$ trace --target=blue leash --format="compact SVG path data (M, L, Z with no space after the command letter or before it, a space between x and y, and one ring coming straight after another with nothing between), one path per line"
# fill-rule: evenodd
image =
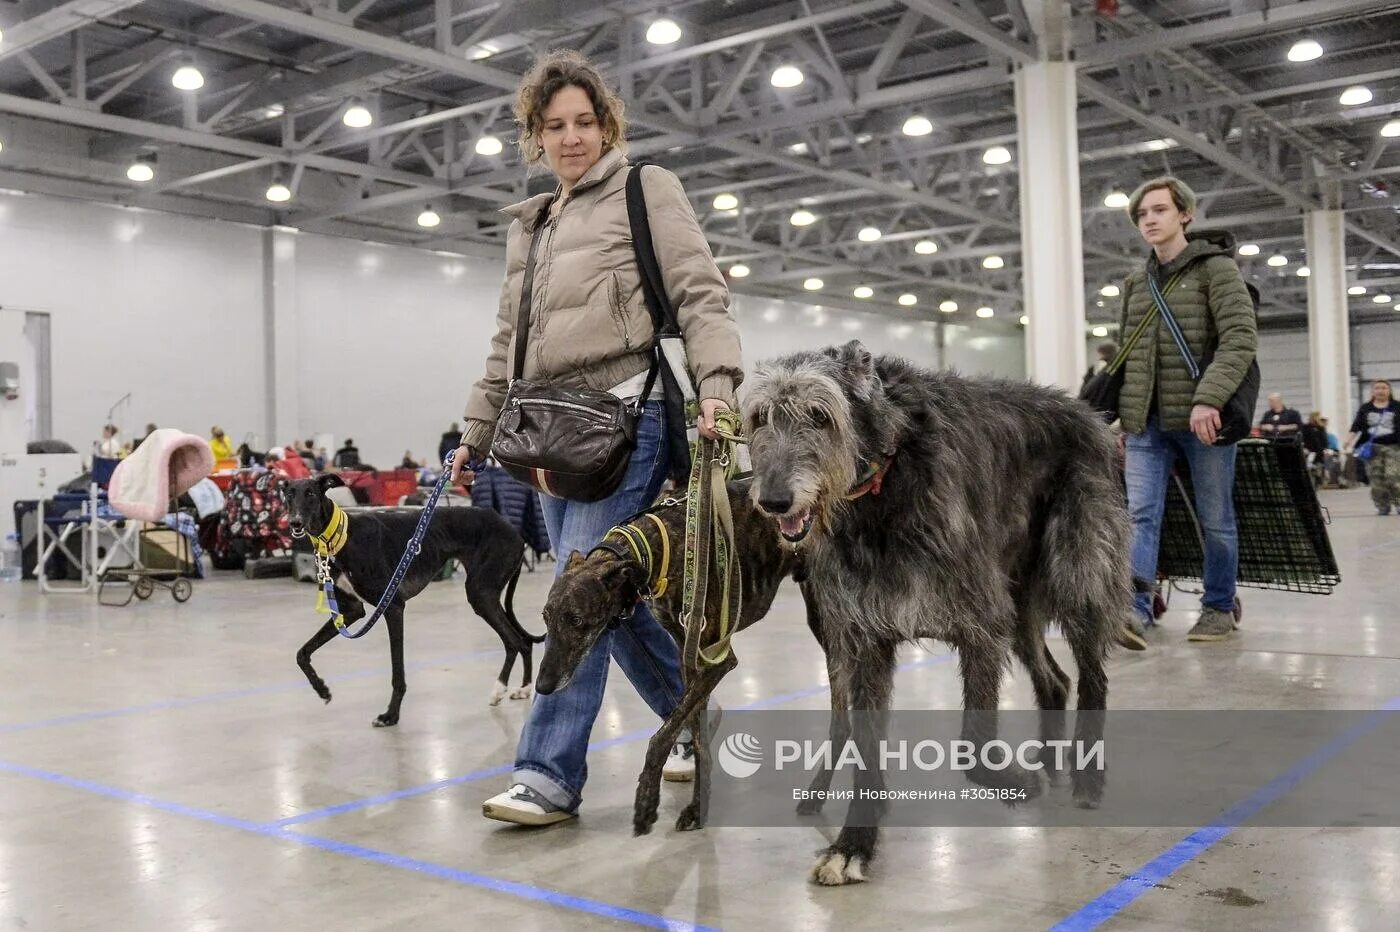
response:
M396 594L409 568L421 550L421 544L440 496L448 481L456 451L451 451L446 457L442 473L424 506L413 535L408 543L389 584L378 603L373 614L357 632L349 631L339 610L334 594L334 584L328 572L323 582L323 588L330 611L334 613L334 623L340 636L350 639L357 639L368 633L381 617Z

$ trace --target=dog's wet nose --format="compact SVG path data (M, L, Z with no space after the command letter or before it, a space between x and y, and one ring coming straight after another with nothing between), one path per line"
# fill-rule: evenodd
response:
M766 497L759 500L760 507L766 512L773 515L782 515L786 514L791 510L792 504L792 499L790 496L785 498L773 497Z

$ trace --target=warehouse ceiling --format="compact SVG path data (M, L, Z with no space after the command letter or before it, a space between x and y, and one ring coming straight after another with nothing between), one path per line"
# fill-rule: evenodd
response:
M497 208L550 185L540 168L527 173L514 148L511 93L536 54L553 47L577 47L604 65L628 104L633 152L681 174L722 266L740 292L999 328L1014 327L1022 301L1017 173L1018 147L1012 77L1017 64L1037 60L1046 46L1021 0L673 0L667 3L443 0L0 0L0 187L479 255L501 256L506 226ZM1073 0L1066 36L1077 69L1087 312L1091 324L1116 316L1116 301L1100 294L1142 256L1140 241L1122 211L1104 199L1168 170L1187 179L1202 195L1201 226L1226 226L1259 251L1239 262L1263 292L1265 325L1296 328L1307 317L1303 217L1306 210L1341 205L1345 213L1354 319L1400 314L1382 295L1400 295L1400 70L1400 0L1141 0ZM191 92L171 84L179 69L197 69L204 84ZM368 110L369 126L345 125L351 108ZM269 201L272 185L285 185L289 200Z

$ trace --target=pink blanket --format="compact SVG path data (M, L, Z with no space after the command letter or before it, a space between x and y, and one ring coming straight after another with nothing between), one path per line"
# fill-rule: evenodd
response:
M153 431L133 453L118 465L109 484L109 501L113 508L130 518L155 522L161 521L170 510L171 500L182 494L211 473L215 464L212 450L203 438L170 428Z

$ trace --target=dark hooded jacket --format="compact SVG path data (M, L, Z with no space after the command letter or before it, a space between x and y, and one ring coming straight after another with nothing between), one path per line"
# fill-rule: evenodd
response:
M1151 253L1143 267L1125 279L1119 333L1124 341L1154 306L1146 276L1152 273L1163 287L1181 268L1186 270L1165 298L1196 360L1211 359L1198 382L1193 382L1175 341L1159 316L1150 324L1127 358L1119 407L1123 430L1132 433L1144 431L1150 410L1156 411L1161 430L1189 430L1191 408L1198 403L1221 409L1238 388L1257 350L1257 327L1253 304L1234 257L1234 237L1224 230L1203 230L1187 234L1188 244L1181 254L1163 267Z

